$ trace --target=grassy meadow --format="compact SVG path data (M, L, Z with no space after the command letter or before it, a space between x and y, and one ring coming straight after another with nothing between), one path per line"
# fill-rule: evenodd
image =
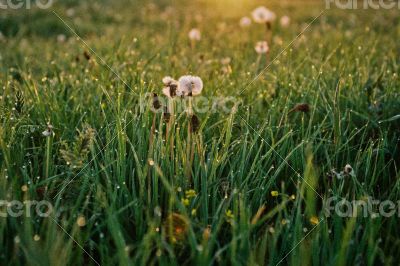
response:
M0 265L398 265L400 244L400 205L396 204L395 213L387 218L381 215L362 215L354 209L344 218L337 210L327 214L325 204L334 197L334 202L372 199L396 202L400 197L400 41L399 10L357 10L327 9L324 1L166 0L108 0L57 1L48 9L37 8L0 11ZM168 76L178 79L186 74L201 77L204 87L200 96L167 98L163 94L163 77ZM264 24L240 25L239 21L261 5L275 12L277 17L267 30ZM258 41L268 41L269 52L258 54L254 48ZM52 210L48 216L38 215L46 206ZM190 40L188 33L195 28L199 31ZM290 18L289 24L279 20L285 15ZM48 203L36 209L37 202Z

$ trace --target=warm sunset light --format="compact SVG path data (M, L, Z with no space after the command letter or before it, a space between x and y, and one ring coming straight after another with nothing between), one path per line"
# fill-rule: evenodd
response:
M400 1L383 0L60 0L0 0L0 265L121 265L125 266L170 265L206 266L210 265L259 266L293 265L364 266L399 264L400 170Z

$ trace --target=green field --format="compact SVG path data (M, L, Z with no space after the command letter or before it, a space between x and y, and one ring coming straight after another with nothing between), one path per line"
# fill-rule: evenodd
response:
M58 0L48 9L38 8L0 9L0 265L372 265L398 265L400 258L400 171L400 24L398 8L344 10L332 5L331 9L326 8L325 1L167 0L107 0L95 1ZM169 97L163 96L163 77L170 76L177 79L185 75L199 76L204 85L200 95ZM261 4L276 13L276 20L266 25L253 22L246 27L238 23L243 16L252 17L252 11ZM391 203L374 205L367 211L360 206L338 205L342 200L365 202L372 200ZM259 41L268 41L269 52L259 55L254 48ZM200 40L191 40L187 34L196 27L200 33ZM286 15L291 19L287 26L280 19Z

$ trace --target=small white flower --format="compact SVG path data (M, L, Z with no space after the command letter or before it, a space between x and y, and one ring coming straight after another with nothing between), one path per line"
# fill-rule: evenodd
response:
M170 98L172 98L176 96L177 95L177 91L178 83L176 80L169 76L167 76L163 78L162 81L165 86L162 91L164 95L165 95Z
M280 22L280 23L282 27L286 27L289 26L290 22L290 18L289 17L285 15L286 16L281 17Z
M62 34L59 34L57 37L57 41L60 43L64 43L66 40L66 35Z
M195 41L200 41L201 39L201 33L199 29L195 28L191 29L188 35L190 40Z
M264 54L269 52L269 47L267 42L265 41L261 41L257 42L257 43L255 47L255 51L259 54Z
M343 171L344 175L350 176L348 175L355 177L355 174L353 169L351 165L350 164L346 164L346 166L345 166Z
M245 28L250 26L252 22L250 18L245 16L246 17L243 17L241 18L239 23L242 28Z
M178 86L177 93L178 96L195 96L200 94L203 88L203 83L200 77L187 75L181 77L178 82Z
M73 17L75 14L75 10L72 8L70 8L66 10L66 15L69 17Z
M50 137L53 133L53 126L49 124L48 125L46 130L42 132L42 135L45 137Z
M276 14L263 6L259 6L261 7L256 8L252 13L253 20L257 23L268 23L273 22L276 18Z

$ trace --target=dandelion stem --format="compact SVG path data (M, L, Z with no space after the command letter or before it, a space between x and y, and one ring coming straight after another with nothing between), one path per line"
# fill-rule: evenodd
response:
M192 182L191 170L192 162L192 137L191 139L192 130L191 117L193 112L192 111L192 97L189 96L188 99L188 108L187 112L188 126L188 134L186 148L187 161L186 164L186 174L188 178L189 182L189 186L191 186Z
M52 146L52 140L53 136L52 135L46 138L46 155L45 172L45 178L47 178L49 177L50 169L50 162Z
M169 103L170 105L169 112L170 110L170 119L168 123L168 126L170 131L169 142L170 148L171 160L173 160L174 150L174 143L175 119L175 106L174 99L171 99Z
M149 140L149 144L148 159L152 159L153 153L153 147L155 131L156 119L156 112L153 117L152 125ZM148 186L148 192L147 190L148 196L148 200L150 204L151 201L151 179L150 168L147 168Z

